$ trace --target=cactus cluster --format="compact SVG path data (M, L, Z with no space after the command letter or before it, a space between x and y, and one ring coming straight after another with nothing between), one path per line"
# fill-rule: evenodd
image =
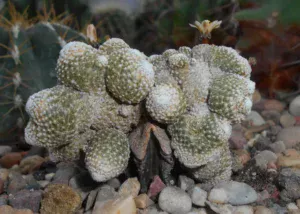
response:
M126 169L129 158L131 144L128 135L134 132L139 122L146 119L153 121L169 132L171 139L171 146L177 159L197 180L210 183L214 183L231 178L231 156L227 143L231 133L231 124L239 122L250 112L255 84L249 79L251 70L247 60L238 55L236 51L228 47L209 45L198 45L192 48L182 47L178 50L170 49L161 54L148 57L139 51L131 48L121 39L112 38L104 43L97 49L81 42L70 42L61 50L56 70L58 74L59 85L49 89L43 90L31 96L25 108L30 116L30 121L25 130L26 141L30 144L43 146L49 148L50 156L59 161L78 159L81 151L85 154L85 164L94 179L98 181L105 181L118 175Z
M70 41L87 41L85 36L63 24L64 23L55 18L51 21L48 14L42 15L38 18L39 21L26 19L26 14L21 14L17 12L14 6L9 4L9 19L3 16L0 17L0 88L1 92L0 99L0 134L2 140L13 140L9 138L14 135L15 131L20 130L22 133L27 121L28 117L25 113L24 107L29 96L45 88L54 87L57 83L55 68L60 50Z

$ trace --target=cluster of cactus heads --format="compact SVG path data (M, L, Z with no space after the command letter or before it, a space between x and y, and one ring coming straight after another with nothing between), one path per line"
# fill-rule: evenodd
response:
M15 136L16 131L20 129L20 136L22 134L28 118L24 111L24 107L29 96L45 88L54 87L57 83L57 79L55 69L60 50L70 41L87 41L84 35L70 28L54 16L51 22L50 18L52 12L46 13L38 17L39 21L26 19L26 14L21 14L17 12L14 6L10 3L9 8L9 19L3 16L0 17L0 94L0 132L2 140L12 141L11 136Z
M43 90L31 96L25 108L30 116L30 121L25 130L26 140L29 144L43 146L49 149L50 157L58 161L78 159L81 150L85 155L85 164L94 179L98 181L104 181L117 176L126 169L129 159L130 149L133 145L129 137L136 129L139 122L146 120L154 122L161 128L166 130L169 134L171 145L174 155L179 161L197 180L210 183L214 183L231 178L231 157L228 145L232 123L240 122L250 112L252 103L251 98L254 92L255 84L249 79L251 70L247 60L238 55L236 51L228 47L209 45L198 45L192 48L182 47L178 50L170 49L159 55L153 55L148 57L139 51L131 48L121 39L113 38L108 40L97 49L81 42L70 42L61 50L57 67L59 85L49 89Z

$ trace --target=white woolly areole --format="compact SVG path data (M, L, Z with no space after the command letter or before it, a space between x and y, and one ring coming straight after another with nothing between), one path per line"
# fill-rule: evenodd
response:
M155 75L152 64L145 60L143 60L140 64L140 69L138 69L141 75L145 77L146 77L146 78L151 84L152 86L154 83L154 79Z
M16 23L16 24L12 26L12 30L13 36L14 38L18 38L18 37L20 30L20 23Z
M88 48L90 48L91 47L82 42L81 42L73 41L75 42L70 42L64 46L64 47L60 52L60 57L67 58L77 56L82 56Z

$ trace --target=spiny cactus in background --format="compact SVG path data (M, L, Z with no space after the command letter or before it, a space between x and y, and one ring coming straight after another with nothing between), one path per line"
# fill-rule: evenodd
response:
M25 130L27 142L32 145L41 145L49 149L50 156L57 160L64 160L62 153L69 149L68 159L78 159L80 151L85 152L85 163L93 178L98 181L104 181L117 176L126 169L129 158L129 143L135 156L141 161L146 155L146 150L151 131L144 130L138 126L148 120L155 121L160 126L144 126L154 130L161 129L162 136L154 132L160 140L161 149L172 159L172 152L163 147L170 145L162 141L170 141L165 131L167 130L171 137L171 146L175 156L182 164L196 179L210 184L229 179L231 175L231 157L227 143L231 133L231 124L242 121L250 111L252 103L251 98L254 92L255 84L249 79L251 70L247 60L239 56L236 51L228 47L209 45L198 45L192 48L182 47L178 50L170 49L159 55L155 55L148 57L136 49L131 49L123 40L114 38L107 41L97 49L81 42L70 42L61 50L57 68L59 81L62 85L41 91L31 96L25 108L30 116L30 121ZM148 134L140 142L137 137L141 131ZM173 167L171 161L168 166ZM82 141L82 146L77 145ZM60 134L59 130L64 132Z
M71 40L86 41L86 37L63 24L58 18L54 16L51 22L52 12L41 14L36 18L40 21L35 21L27 19L25 14L21 14L17 12L13 5L9 4L9 20L1 15L0 22L0 83L1 87L0 104L0 128L1 140L13 141L12 137L18 137L22 134L28 118L24 110L24 106L29 96L38 91L56 85L57 81L55 70L56 62L58 58L61 48ZM19 131L20 135L14 136L15 131Z

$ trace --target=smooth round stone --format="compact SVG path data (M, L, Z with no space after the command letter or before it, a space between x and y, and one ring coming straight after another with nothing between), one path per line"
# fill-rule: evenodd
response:
M205 206L205 202L207 198L207 192L199 187L197 186L195 186L192 191L191 197L192 199L193 204L200 206Z
M255 214L273 214L273 213L269 208L262 206L258 206L254 208L255 212Z
M269 146L274 153L280 153L285 151L286 149L285 145L283 141L278 141L274 143L269 145Z
M227 203L227 202L232 205L244 205L252 203L256 201L258 197L258 196L255 190L250 186L248 184L234 181L228 181L230 182L222 183L218 185L212 189L209 195L209 200L213 202L215 202L216 201L211 199L215 199L218 197L224 201L223 203ZM214 197L215 198L212 198L212 193Z
M246 120L249 121L251 121L254 126L258 126L262 125L266 123L262 116L257 112L255 111L250 111L252 112L248 115Z
M300 142L300 126L295 126L293 127L288 127L283 129L279 132L277 136L277 140L275 141L283 141L286 147L287 148L291 148L296 145L296 144Z
M300 116L300 95L296 97L292 100L292 101L289 106L289 112L294 116Z
M283 127L287 128L285 127L289 127L293 126L296 122L296 121L295 117L288 113L284 113L286 114L281 115L280 119L280 123Z
M277 155L271 151L267 150L264 150L259 153L254 157L256 161L256 165L262 169L267 169L267 164L270 162L276 162L277 158Z
M250 206L238 206L234 208L234 214L254 214L254 211L252 207Z
M169 213L176 214L188 213L191 209L192 207L192 203L191 199L187 193L183 190L177 187L172 187L171 186L164 188L160 193L158 202L161 209Z

